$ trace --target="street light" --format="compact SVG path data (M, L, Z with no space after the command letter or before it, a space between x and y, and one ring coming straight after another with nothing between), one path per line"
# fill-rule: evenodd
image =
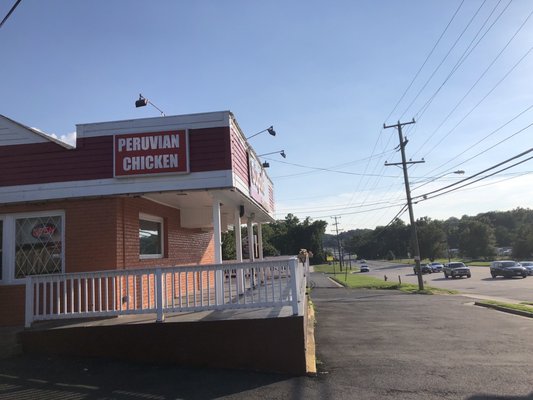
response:
M282 151L276 151L264 154L258 155L258 157L260 157L264 156L278 153L284 158L286 158L286 154L285 154L284 150L280 150ZM267 162L263 162L262 165L263 168L269 168L270 166L271 165Z
M285 154L284 150L279 150L281 151L276 151L272 152L259 155L257 156L260 157L265 156L278 153L284 158L286 158L286 154Z
M164 112L154 104L146 98L141 95L143 94L139 94L139 99L135 101L135 104L136 108L143 107L147 105L148 104L152 105L155 108L161 113L161 116L165 116Z
M276 134L275 130L274 130L273 126L271 126L267 128L250 136L246 138L247 140L252 138L264 132L268 132L271 136L275 136Z

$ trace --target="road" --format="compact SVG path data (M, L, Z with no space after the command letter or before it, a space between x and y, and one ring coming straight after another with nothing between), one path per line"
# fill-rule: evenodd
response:
M64 400L101 399L136 400L141 399L165 400L178 399L228 399L353 400L443 400L533 400L533 342L531 338L533 320L474 306L471 299L460 296L423 296L387 290L352 290L335 286L321 274L312 274L313 289L311 295L316 310L317 322L315 333L319 374L315 377L295 377L273 374L126 363L109 360L23 356L0 360L0 400L31 399L60 399Z
M424 282L428 285L440 288L456 290L466 294L494 297L505 299L511 299L519 301L533 301L533 275L524 279L520 278L516 278L508 279L500 277L494 279L490 276L489 267L471 267L472 278L449 279L445 279L443 273L423 274ZM417 276L413 272L413 265L397 264L380 261L367 261L370 268L369 275L382 278L386 275L389 280L398 281L398 275L404 283L409 283L418 284Z

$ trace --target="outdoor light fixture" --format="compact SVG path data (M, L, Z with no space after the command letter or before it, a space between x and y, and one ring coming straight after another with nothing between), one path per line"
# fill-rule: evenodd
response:
M143 94L139 94L139 99L135 101L135 104L136 108L143 107L147 105L148 104L152 105L155 108L161 113L161 116L165 116L164 112L154 104L146 98L141 95Z
M250 136L245 139L249 139L254 137L264 132L268 131L269 134L273 136L277 135L276 134L275 130L274 130L273 126L269 126L271 127L265 129Z
M286 154L285 154L284 150L279 150L281 151L276 151L264 154L258 155L258 157L266 156L269 155L278 153L284 158L286 158Z

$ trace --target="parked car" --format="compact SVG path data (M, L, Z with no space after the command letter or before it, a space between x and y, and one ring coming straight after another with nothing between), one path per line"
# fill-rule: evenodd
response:
M435 262L431 262L433 263L428 264L432 270L432 272L442 272L444 265L441 263Z
M445 264L443 268L444 275L447 280L450 276L453 279L464 276L468 278L472 277L471 276L471 272L468 266L461 262L450 262L452 263Z
M528 270L528 275L533 275L533 261L520 261L520 265Z
M425 265L420 265L422 272L422 274L429 274L433 272L432 268L428 265L430 264L423 264ZM418 273L418 269L416 265L413 267L413 271L416 276Z
M360 266L360 272L369 272L369 268L368 265L364 264Z
M492 278L496 278L498 276L502 276L506 278L511 278L516 276L520 276L525 279L528 274L528 270L522 266L518 263L512 260L504 260L500 261L493 261L490 267L490 271Z

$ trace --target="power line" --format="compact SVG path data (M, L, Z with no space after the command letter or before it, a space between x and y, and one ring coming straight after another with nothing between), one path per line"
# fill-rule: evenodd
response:
M292 208L294 207L283 209L276 209L277 212L292 211L292 210L302 212L329 212L339 210L345 210L350 209L367 207L384 204L395 204L390 201L378 201L380 202L369 203L362 205L352 206L348 207L337 205L331 205L335 208L325 207L314 207Z
M380 236L382 233L386 231L388 227L394 223L397 219L401 217L407 210L408 205L406 204L404 204L402 208L400 210L390 221L390 222L377 233L375 235L376 238Z
M343 174L363 176L378 176L378 175L359 173L354 172L337 170L332 168L317 167L295 163L274 159L269 158L265 158L265 160L276 162L288 165L297 166L297 167L310 169L314 171L321 172L330 172ZM379 156L390 153L392 151L381 153L375 156L368 157L363 159L341 164L337 166L346 166L360 161L364 161L368 159L376 158ZM272 177L278 179L280 178L289 177L313 173L310 171L307 172L276 176Z
M419 149L415 153L415 154L419 152L436 133L449 118L483 78L507 48L529 19L533 13L532 11L513 35L474 83L465 94L448 114L441 123L425 141ZM427 154L429 154L447 137L454 131L459 124L463 122L466 117L474 110L491 94L530 53L533 49L533 46L522 56L504 76L493 87L459 122L456 126L445 135L431 148Z
M437 167L431 170L428 174L430 174L442 167L450 164L450 162L456 159L478 145L485 140L496 133L528 111L533 108L533 105L530 106L485 136L458 154ZM531 127L533 123L531 123L523 128L513 133L500 141L469 158L443 171L444 174L467 162L485 153L495 147L499 145ZM427 184L425 183L413 189L417 189Z
M398 106L404 98L407 93L412 86L415 81L426 64L440 42L463 5L465 0L462 0L457 8L443 31L439 37L431 50L411 81L395 105L393 109L385 119L386 122L396 110Z
M362 214L370 212L388 209L397 207L399 205L397 204L396 204L388 206L378 207L372 209L357 211L345 213L341 213L335 214L338 216L344 216L349 215ZM330 214L328 215L323 215L312 217L315 219L323 218L327 218L331 216ZM294 213L297 214L306 214L303 212L297 212L299 213Z
M0 29L3 25L11 15L14 11L21 1L22 0L17 0L15 3L4 18L0 23Z
M507 163L523 156L533 151L533 147L527 150L506 160L501 162L486 169L480 172L457 182L435 190L425 193L421 195L415 196L412 198L426 198L431 195L453 187L458 185L464 182L466 182L484 173L499 167Z
M524 163L532 159L533 159L533 155L532 157L527 158L500 170L490 174L482 177L474 181L465 184L456 188L451 189L445 192L440 193L436 194L433 196L429 197L425 197L417 202L428 200L448 193L453 192L470 185L498 174L502 172ZM532 148L530 151L533 150Z
M448 171L462 165L471 160L483 154L499 145L517 135L525 131L531 127L533 123L531 123L517 131L503 139L491 146L479 152L473 156L453 166L445 171ZM485 137L469 148L470 149L484 140L489 136L496 132L494 131ZM452 158L452 160L463 154L469 149L467 149L461 153L456 157ZM507 124L511 121L508 122Z
M433 94L419 110L415 113L415 117L420 120L438 94L448 81L472 53L479 44L493 27L510 5L513 0L510 0L504 8L475 44L472 47L472 45L498 6L502 2L500 0L493 9L467 47L448 75Z
M483 2L474 14L461 33L457 38L453 44L444 57L418 92L415 97L407 107L403 113L401 114L400 119L402 119L407 112L418 98L422 92L424 90L448 57L457 44L470 26L480 11L483 6L486 2L485 0Z

